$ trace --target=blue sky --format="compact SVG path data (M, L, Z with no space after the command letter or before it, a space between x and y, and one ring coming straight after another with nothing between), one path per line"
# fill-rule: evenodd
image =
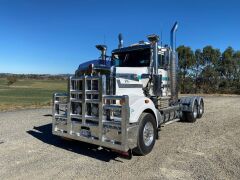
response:
M194 49L210 45L223 51L226 47L231 46L236 50L240 50L240 16L239 12L240 6L240 1L235 0L221 1L200 0L196 1L190 0L173 0L169 1L165 0L132 1L122 0L87 0L83 1L77 0L0 0L0 73L48 73L52 74L65 73L73 73L79 64L87 60L99 57L99 53L94 46L97 44L101 44L105 42L108 47L108 54L110 54L111 50L117 47L118 41L117 37L119 32L122 32L124 39L124 44L128 45L142 40L146 40L146 36L153 33L161 35L162 31L162 40L164 44L169 44L169 32L175 21L179 21L179 28L177 36L177 45L185 45L190 46Z

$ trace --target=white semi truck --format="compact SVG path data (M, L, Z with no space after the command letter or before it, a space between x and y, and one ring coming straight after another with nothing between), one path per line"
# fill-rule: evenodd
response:
M124 48L123 43L122 34L119 35L119 44L117 49L113 50L111 56L106 55L107 46L103 45L96 46L101 52L101 56L99 59L90 61L80 64L74 76L70 77L68 83L68 93L55 93L53 97L53 116L52 131L54 135L77 140L97 145L103 147L131 154L132 150L136 153L142 155L148 154L154 148L155 140L159 138L160 126L168 122L179 120L191 122L195 122L197 118L201 118L204 111L204 102L202 97L196 96L178 98L178 80L177 76L178 62L177 54L175 50L175 38L178 25L179 24L175 23L170 33L171 39L171 46L162 47L158 45L159 37L156 35L148 35L148 42L141 41L137 43Z

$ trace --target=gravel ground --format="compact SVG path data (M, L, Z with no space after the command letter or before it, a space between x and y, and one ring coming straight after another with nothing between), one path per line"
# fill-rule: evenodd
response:
M221 97L213 96L205 98L205 113L203 117L195 123L185 123L177 122L163 127L160 134L160 139L156 141L155 147L151 153L146 156L135 156L130 160L124 159L118 156L118 154L102 149L96 149L92 146L87 144L75 141L67 141L51 135L51 109L23 110L12 112L4 112L0 113L0 179L236 179L240 179L240 96L228 97Z

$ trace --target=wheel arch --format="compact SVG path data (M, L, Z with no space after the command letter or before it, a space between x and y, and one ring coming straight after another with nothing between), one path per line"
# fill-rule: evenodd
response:
M155 120L158 127L159 121L158 123L157 118L155 114L152 109L148 109L150 108L146 109L141 113L147 113L152 114L155 119Z
M130 98L131 103L130 106L130 123L138 123L140 117L143 112L152 114L154 117L156 121L157 126L159 125L162 117L161 116L160 112L156 109L154 104L151 99L144 97L135 98L131 100L131 96ZM146 102L146 99L148 103L144 103Z

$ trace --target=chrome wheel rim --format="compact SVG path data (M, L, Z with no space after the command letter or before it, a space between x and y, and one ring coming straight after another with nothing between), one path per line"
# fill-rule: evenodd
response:
M194 113L193 111L194 118L197 118L198 110L197 111L197 106L195 104L194 109Z
M154 129L152 123L148 122L147 122L144 127L143 133L143 137L144 143L146 146L150 146L153 141L154 137Z
M199 114L202 114L203 112L203 104L201 102L199 109Z

